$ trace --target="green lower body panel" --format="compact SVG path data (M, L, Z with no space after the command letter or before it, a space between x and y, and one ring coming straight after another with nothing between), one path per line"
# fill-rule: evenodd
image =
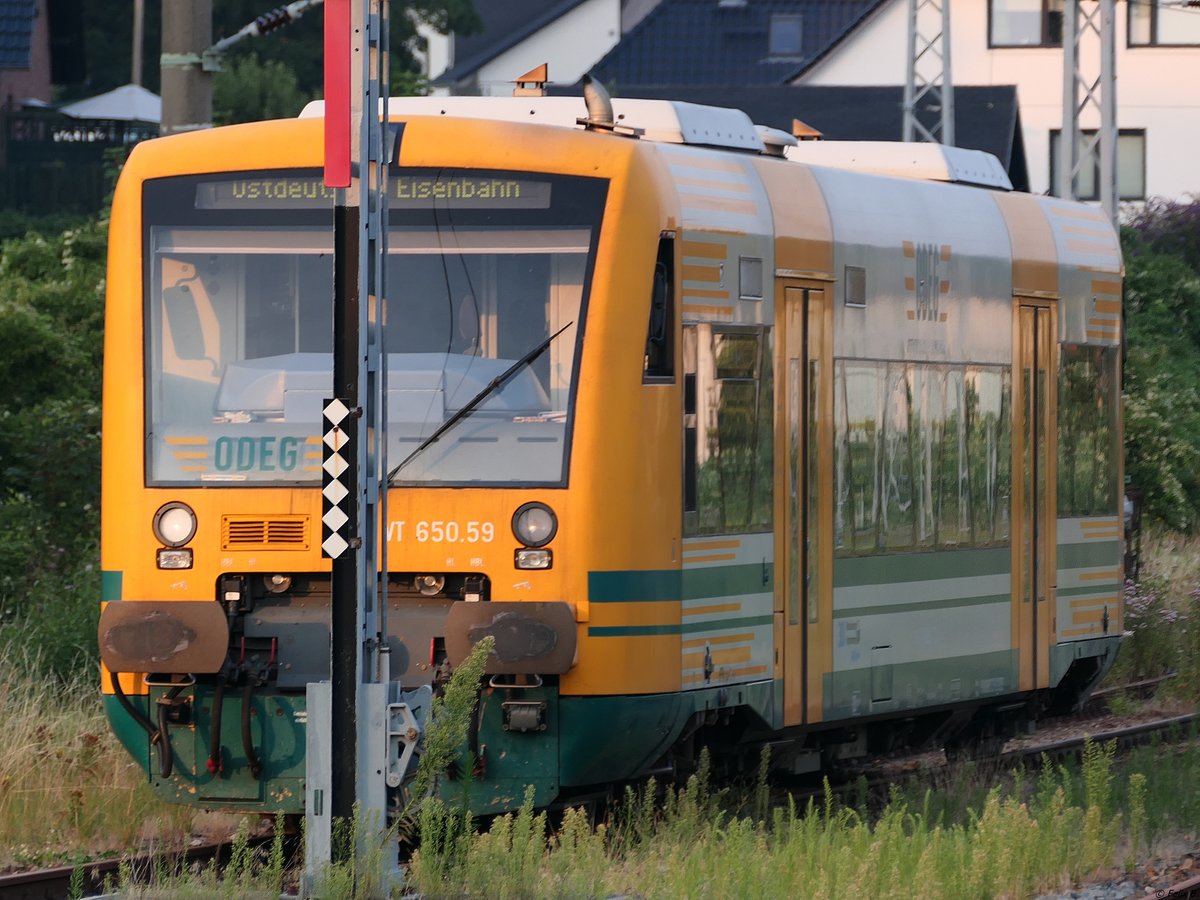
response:
M659 695L627 696L565 697L560 702L562 720L560 769L564 786L581 786L629 778L651 766L680 733L691 711L685 695L673 693Z
M447 801L466 799L472 811L480 815L518 808L531 789L536 807L554 802L564 787L581 787L632 779L651 769L675 741L694 713L741 706L754 713L763 729L774 719L781 685L772 681L676 693L638 696L560 697L556 688L489 688L481 696L476 728L463 752L464 762L472 753L477 761L475 777L464 779L465 766L440 782L440 792ZM172 758L171 775L162 777L158 751L145 731L112 695L104 698L110 725L125 748L144 767L150 785L165 800L204 808L271 813L303 813L305 791L306 703L302 695L269 693L250 696L251 749L263 767L257 777L252 773L242 737L242 691L225 693L220 720L220 769L209 772L213 700L212 687L198 684L183 691L180 721L169 728ZM155 721L163 688L153 687L149 696L133 696L128 699L147 718ZM529 715L535 706L541 715Z
M1018 691L1017 650L1003 650L983 654L865 667L830 673L824 676L824 714L827 720L865 716L988 698Z
M250 730L251 750L263 767L258 776L252 774L242 735L242 692L227 692L222 705L218 771L209 772L213 698L211 687L199 685L187 690L183 721L168 728L172 761L170 777L162 777L158 748L152 747L148 736L111 695L105 697L106 709L115 733L129 752L145 766L151 787L166 801L205 807L260 811L264 813L298 813L303 811L305 768L305 702L302 696L273 694L251 695ZM157 722L157 700L165 691L155 686L149 695L128 698Z
M583 786L633 778L652 767L675 741L693 714L707 710L747 707L765 724L773 721L781 684L777 682L760 682L661 695L561 697L560 769L562 786Z
M461 779L442 780L441 795L448 801L459 800L465 795L473 812L480 814L506 811L520 806L528 789L532 788L534 805L545 806L559 794L559 770L560 701L556 689L547 687L513 689L489 688L480 697L477 738L471 740L468 750L478 757L476 777L464 784ZM506 728L506 704L545 704L543 715L544 727L521 731L517 722Z
M1115 661L1121 640L1121 635L1110 635L1105 637L1074 641L1053 645L1050 650L1051 688L1059 683L1076 660L1097 657L1101 658L1093 683L1105 675Z

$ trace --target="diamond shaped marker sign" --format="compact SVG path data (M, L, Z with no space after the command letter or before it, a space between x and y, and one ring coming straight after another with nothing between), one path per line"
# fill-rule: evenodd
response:
M354 500L350 478L351 463L355 460L354 433L351 411L343 401L335 398L327 401L323 409L322 464L322 548L325 556L335 559L343 555L351 545L354 517Z

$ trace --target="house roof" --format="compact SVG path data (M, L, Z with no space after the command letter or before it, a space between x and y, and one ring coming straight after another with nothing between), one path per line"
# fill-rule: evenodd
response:
M450 85L466 80L489 62L587 0L561 0L549 3L544 0L505 0L505 2L478 3L476 9L484 27L479 33L465 36L454 35L455 64L432 81L436 85Z
M664 0L592 68L592 74L616 90L626 85L778 85L798 75L887 0ZM799 17L799 52L779 49L772 53L769 41L773 22L794 22Z
M903 138L903 86L828 86L782 85L740 87L683 85L667 86L626 86L612 89L613 96L664 99L742 109L754 122L791 133L793 119L798 119L822 133L826 140L897 141ZM1016 190L1028 190L1029 183L1015 85L954 87L956 145L960 147L985 151L999 158ZM941 111L931 108L928 98L918 114L928 126ZM580 89L555 87L550 91L555 94L578 93Z
M128 84L108 92L63 106L60 110L64 114L78 118L139 121L157 123L161 121L161 98L140 85Z
M0 0L0 69L30 69L33 27L37 12L37 0Z

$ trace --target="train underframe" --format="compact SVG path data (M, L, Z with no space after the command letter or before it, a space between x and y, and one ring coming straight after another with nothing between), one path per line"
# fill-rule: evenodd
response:
M1083 701L1115 660L1119 634L1061 647L1058 682L1050 688L780 729L782 685L772 681L717 685L684 692L634 696L562 696L557 675L513 672L485 675L464 754L474 765L445 773L440 789L447 798L463 797L478 814L519 807L530 788L539 807L652 774L662 777L687 776L705 748L718 771L728 775L755 771L763 747L770 747L773 768L795 774L828 771L849 760L922 748L944 747L948 756L975 756L997 751L1006 740L1033 727L1039 718L1069 712ZM294 576L283 589L260 576L232 575L220 579L228 624L226 652L219 671L208 674L157 673L145 677L148 694L128 695L119 689L105 696L109 720L126 749L146 768L151 785L166 800L209 808L297 815L304 810L308 683L329 679L329 576ZM389 597L393 675L407 691L442 688L453 669L446 638L452 610L494 610L519 604L490 604L486 578L451 575L439 596L422 595L412 576L394 575ZM524 622L525 631L557 627L545 617ZM164 619L156 615L159 640ZM484 603L462 603L469 596Z

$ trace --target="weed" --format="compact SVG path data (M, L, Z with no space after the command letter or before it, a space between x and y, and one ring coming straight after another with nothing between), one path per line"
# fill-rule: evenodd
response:
M456 667L442 697L433 699L424 735L423 749L410 793L411 803L418 803L433 790L439 777L457 762L462 748L466 744L470 724L478 699L479 684L488 658L494 645L494 638L488 636L476 644L466 659ZM465 771L470 772L470 767L465 767Z
M67 857L63 848L86 848L90 856L128 848L145 837L179 837L186 833L194 815L190 809L168 806L157 799L146 782L143 770L110 735L95 683L80 678L64 685L46 677L40 657L18 645L0 645L0 653L10 674L0 689L0 790L0 865L62 863Z

